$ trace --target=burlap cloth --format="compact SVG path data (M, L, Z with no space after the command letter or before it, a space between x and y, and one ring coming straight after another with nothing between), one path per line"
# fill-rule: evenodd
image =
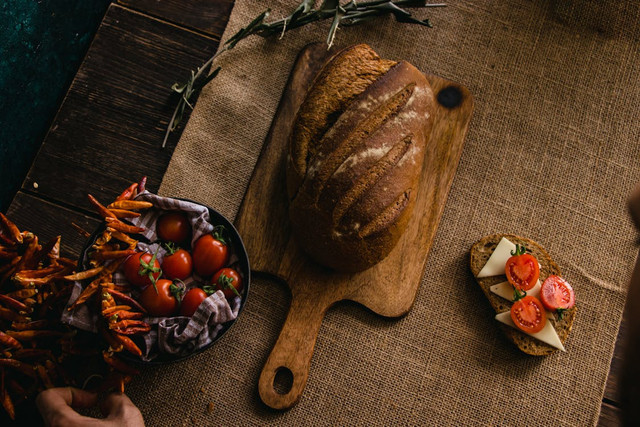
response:
M352 303L330 309L320 331L307 386L297 406L283 414L262 406L256 390L259 374L283 322L288 305L288 293L280 286L265 280L254 280L246 309L229 333L213 348L186 362L145 371L128 389L149 425L241 425L269 423L299 425L381 424L462 425L587 425L596 423L623 308L627 286L636 252L636 234L626 213L625 200L640 177L639 67L639 7L633 1L507 1L489 2L449 2L449 7L430 11L435 29L398 25L391 18L338 31L337 44L367 41L384 57L409 60L421 69L465 84L475 97L475 111L460 163L413 310L399 321L381 318ZM218 78L202 93L173 157L159 193L185 197L211 205L230 217L236 214L297 52L309 42L325 40L328 22L288 33L281 41L255 38L242 43L219 63L224 67ZM540 359L523 355L502 337L490 307L475 284L468 267L468 249L478 238L493 232L512 232L538 240L547 248L576 289L579 312L564 352ZM293 2L237 0L224 40L269 5L277 18L293 6Z

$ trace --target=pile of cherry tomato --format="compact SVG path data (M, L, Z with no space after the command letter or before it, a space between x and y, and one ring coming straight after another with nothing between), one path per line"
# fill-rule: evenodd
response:
M515 325L521 330L527 333L536 333L543 329L547 320L545 309L558 315L560 320L565 310L572 308L575 304L575 294L570 284L562 278L556 275L551 275L544 280L540 292L540 299L533 296L527 296L526 292L534 288L539 278L540 273L538 260L532 254L526 253L526 247L516 244L516 250L508 260L505 267L505 273L509 282L515 288L515 302L511 308L511 317Z
M151 316L166 317L177 315L191 317L206 298L218 290L222 290L227 299L239 296L243 286L240 274L234 269L227 266L231 257L223 226L214 227L213 233L203 235L195 242L191 251L184 249L189 247L192 235L191 225L185 213L177 211L171 211L160 216L156 225L157 236L163 243L168 252L161 263L156 259L156 255L148 252L138 252L128 257L123 266L125 278L141 291L138 300ZM186 292L182 280L192 276L194 271L206 281L202 287L193 287Z

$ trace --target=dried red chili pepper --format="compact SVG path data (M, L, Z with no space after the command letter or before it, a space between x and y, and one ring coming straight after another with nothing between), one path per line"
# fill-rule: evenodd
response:
M0 366L10 368L15 370L21 373L34 379L36 378L36 374L32 365L13 359L4 358L0 358Z
M108 205L108 209L114 209L136 210L147 209L153 207L153 203L145 201L129 200L119 200L121 201L116 201Z
M22 257L20 256L19 256L11 260L11 262L1 267L0 268L0 274L5 273L9 271L14 269L15 267L20 261Z
M107 314L103 311L103 315L108 318L110 323L116 322L120 320L135 319L142 319L144 316L144 314L140 312L133 312L120 309L122 310L117 310ZM121 306L115 306L118 307L123 307Z
M104 266L100 266L95 268L87 270L70 275L65 276L63 277L65 280L74 281L84 280L95 276L101 272L104 268Z
M115 218L106 218L105 220L108 226L121 232L135 234L143 232L146 229L127 224Z
M105 362L116 370L122 373L127 374L134 375L138 375L139 371L135 368L128 365L123 361L119 358L107 351L103 351L103 358Z
M114 208L109 209L111 210L117 218L136 218L141 216L141 213L129 210Z
M129 296L116 290L112 289L108 289L106 292L110 293L114 298L127 304L135 308L144 313L147 313L147 310L139 304L136 300Z
M46 268L30 270L22 270L15 275L25 279L29 278L41 278L53 274L58 273L65 269L65 266L59 265L54 265Z
M96 209L100 215L101 216L105 218L105 219L110 217L112 218L116 218L116 216L106 207L99 202L95 197L90 194L88 194L88 198L90 202Z
M12 246L16 244L16 242L5 234L5 230L4 232L1 226L0 229L0 242L4 243L6 245Z
M6 308L0 307L0 319L3 319L9 321L23 322L27 322L30 321L30 318L24 315L19 314L12 310Z
M4 333L4 332L0 331L0 343L7 346L18 349L22 348L22 345L13 337Z
M29 322L13 322L10 327L15 330L29 330L44 329L50 326L49 320L43 319Z
M102 292L101 308L102 310L103 311L113 307L116 305L114 298L107 292Z
M150 325L149 327L137 326L129 326L131 327L123 328L114 328L113 331L119 334L128 335L135 335L149 332L150 330Z
M134 254L136 251L133 249L126 249L128 250L97 251L92 253L90 257L93 259L103 261L116 259L120 258L124 258Z
M75 269L75 268L77 265L76 261L68 258L62 257L58 257L60 258L56 259L56 263L63 265L66 267L71 267L69 268Z
M17 243L23 243L23 237L18 227L3 214L0 211L0 227L6 232L7 236Z
M0 259L12 259L18 256L18 253L14 251L7 250L3 248L1 249L0 250Z
M119 311L127 311L131 309L131 307L127 305L116 305L102 310L102 313L103 317L108 317Z
M142 356L142 352L136 344L128 337L119 333L115 333L114 336L116 340L120 342L124 348L131 353L137 356Z
M0 294L0 303L9 308L11 308L18 311L31 312L31 311L30 307L29 307L22 302L19 301L6 295Z
M123 350L123 345L121 341L117 339L114 333L110 331L102 325L99 325L98 328L101 334L110 347L114 352L119 352Z
M113 238L114 238L122 242L127 244L131 248L135 248L138 242L138 241L132 238L126 234L111 228L107 228L108 231L111 232Z
M69 311L73 310L78 306L84 303L92 296L98 291L100 277L89 284L82 292L79 296L67 309Z
M6 294L6 296L16 299L22 300L33 297L38 294L38 289L32 286L30 287L11 292Z
M138 195L146 190L147 176L143 176L139 182L138 185Z
M59 256L61 237L62 236L58 235L45 244L34 256L37 263L43 260L47 257L51 260L56 260Z
M134 197L135 193L138 188L139 183L133 183L118 196L115 200L117 201L124 200L128 200Z
M119 391L120 393L124 393L124 386L130 382L133 376L128 375L124 375L120 373L113 371L109 375L95 391L95 392L100 393L111 391Z
M4 390L2 398L2 403L3 407L13 421L15 421L15 409L14 404L12 400L8 391Z
M127 320L122 320L108 324L111 330L115 330L120 333L130 334L132 333L128 333L122 332L123 330L132 329L134 328L140 332L147 332L152 328L149 324L143 321L139 320L125 319Z
M29 396L27 392L15 379L9 378L6 382L6 383L8 387L13 393L21 398L25 399Z
M44 366L43 366L39 364L34 366L36 367L35 368L36 372L44 385L47 389L55 387L54 386L54 385L50 378L48 373Z
M111 234L109 230L110 229L105 229L101 235L97 238L94 244L97 245L103 245L107 243L111 240Z
M57 279L61 279L65 273L64 270L59 273L55 273L44 277L36 278L28 277L24 277L20 274L16 274L13 278L13 282L21 286L29 286L33 285L38 286L46 285Z
M22 258L18 264L17 263L16 270L18 271L26 269L31 269L37 266L37 263L35 259L35 254L39 249L38 240L37 236L32 239L22 256Z

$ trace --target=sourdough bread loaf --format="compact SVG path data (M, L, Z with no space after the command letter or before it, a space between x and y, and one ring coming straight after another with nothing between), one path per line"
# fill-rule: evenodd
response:
M523 237L511 234L496 234L484 237L473 245L470 252L470 268L477 282L496 313L501 313L510 310L513 303L491 292L490 287L506 280L504 275L480 278L476 277L503 237L515 244L524 245L529 253L535 256L540 265L540 274L539 279L541 283L550 275L556 275L561 276L560 268L553 260L544 248L534 241ZM499 323L500 326L508 339L514 343L520 350L528 354L538 356L546 356L559 350L518 330ZM564 344L571 330L577 310L576 305L563 314L562 319L555 313L548 319L553 325L562 343Z
M369 268L389 254L405 229L413 209L425 154L425 148L433 121L434 99L429 83L421 72L405 61L398 62L381 59L369 46L362 44L344 49L326 62L309 89L296 117L290 137L287 164L287 189L290 202L289 213L294 234L301 247L314 259L321 264L339 271L352 272Z

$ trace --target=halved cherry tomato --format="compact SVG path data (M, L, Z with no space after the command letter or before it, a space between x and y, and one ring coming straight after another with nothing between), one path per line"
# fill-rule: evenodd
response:
M157 221L156 226L156 231L160 239L163 240L176 243L181 243L186 241L191 235L191 225L185 213L176 211L172 211L161 215Z
M545 308L550 311L567 309L572 308L575 304L575 294L570 284L562 278L556 275L551 275L542 283L540 294L540 299Z
M180 307L180 315L190 317L195 313L200 305L208 296L206 292L202 289L198 288L192 288L185 294L182 300Z
M527 291L533 288L537 282L539 277L539 265L537 259L532 255L525 252L525 246L516 245L516 252L511 252L513 256L508 259L505 268L505 273L509 282L517 289L521 291Z
M192 256L185 250L180 248L175 251L172 247L169 252L164 256L162 264L162 270L165 277L169 279L178 279L183 280L190 276L192 272Z
M139 287L144 288L150 285L160 277L161 273L160 264L155 257L156 256L146 252L138 252L128 257L124 264L124 274L126 278L130 283Z
M514 303L511 308L511 317L516 326L521 330L527 333L533 333L538 332L544 328L547 319L544 308L539 300L532 296L526 296Z
M148 311L149 315L157 317L163 317L170 316L177 312L178 306L178 301L177 296L179 296L181 288L173 283L171 280L161 279L156 282L155 286L147 286L142 292L139 298L140 304Z
M210 276L222 268L228 262L229 254L228 247L225 240L221 236L220 232L216 231L213 235L211 234L204 235L195 242L192 253L194 269L200 275L205 277Z
M222 290L226 298L231 298L235 296L239 296L243 286L241 278L238 272L230 268L223 268L216 273L211 280L211 284L214 285L217 290Z

